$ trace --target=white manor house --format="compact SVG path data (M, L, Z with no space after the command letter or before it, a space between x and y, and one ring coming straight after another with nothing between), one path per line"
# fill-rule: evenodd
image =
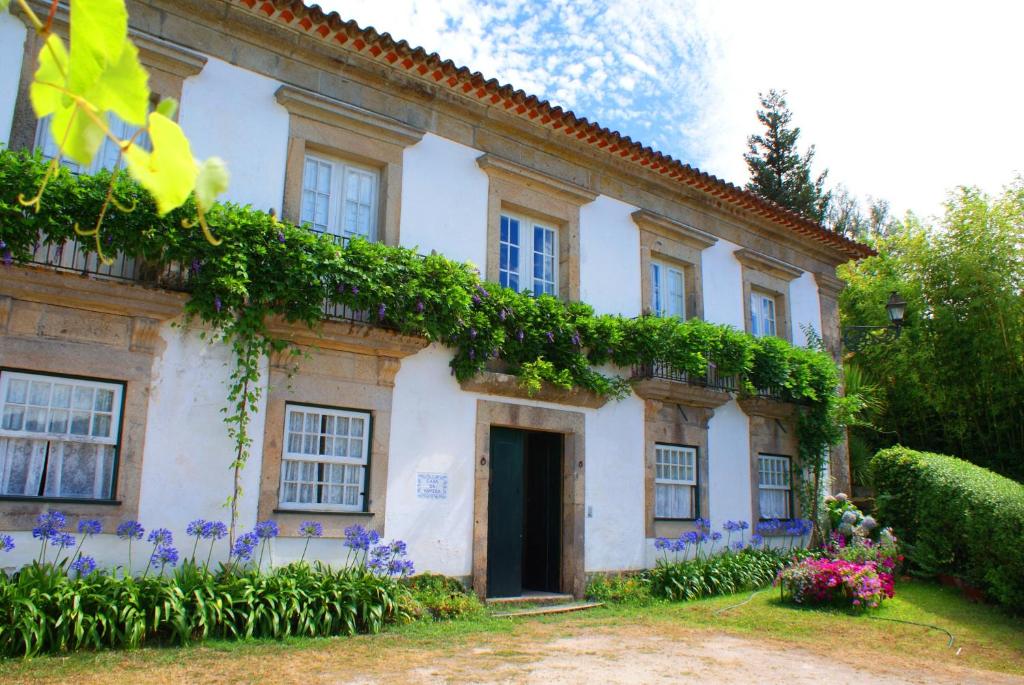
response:
M179 99L178 117L197 157L220 156L232 172L228 198L341 237L359 236L476 264L488 281L590 303L598 313L699 318L803 345L807 327L819 331L834 358L840 355L836 266L869 253L865 247L574 114L409 45L295 0L128 0L130 24L155 95ZM796 407L769 397L740 398L726 379L693 378L667 368L617 369L633 383L629 398L607 401L589 393L544 391L530 398L510 377L492 371L460 384L450 373L451 350L368 323L329 317L320 333L300 339L308 353L291 379L275 358L263 360L263 397L252 420L252 456L243 473L240 529L272 517L282 529L274 544L275 564L298 558L304 542L295 529L304 520L322 521L326 535L310 546L309 557L342 561L341 531L356 522L406 542L417 569L460 577L485 595L519 594L523 589L581 594L587 574L645 568L655 564L654 538L693 530L695 518L752 521L799 516L795 487ZM183 540L190 519L227 520L233 446L222 418L232 352L179 325L186 295L145 284L128 257L106 267L71 248L40 248L34 263L0 268L0 531L14 534L18 546L1 563L19 567L38 552L30 531L39 513L59 509L72 520L100 518L106 531L88 544L100 563L124 563L124 544L110 533L124 519L170 528ZM0 144L53 152L53 143L33 116L27 93L40 43L16 11L0 14ZM832 490L849 488L843 446L830 455ZM100 153L92 172L118 157ZM58 30L66 31L66 8L57 15Z

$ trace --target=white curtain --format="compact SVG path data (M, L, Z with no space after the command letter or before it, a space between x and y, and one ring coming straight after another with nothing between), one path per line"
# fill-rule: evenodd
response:
M688 485L656 484L655 491L655 516L659 518L693 518L693 494L694 486Z

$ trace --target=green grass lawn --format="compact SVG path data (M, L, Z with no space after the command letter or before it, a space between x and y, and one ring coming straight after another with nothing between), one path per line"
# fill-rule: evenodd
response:
M130 652L80 653L62 657L40 657L30 660L0 662L0 681L104 680L130 672L159 680L161 670L192 664L198 667L227 668L234 662L258 660L273 665L281 657L299 655L305 650L336 650L370 670L378 656L400 650L406 653L429 652L445 654L490 640L504 641L504 635L527 637L543 630L543 637L574 634L587 628L602 629L615 626L656 627L678 635L716 630L752 639L765 640L826 652L839 641L849 647L847 657L869 662L874 655L892 665L909 658L915 666L947 664L1024 675L1024 622L992 606L968 603L958 592L919 581L898 584L896 597L874 611L857 615L838 610L798 608L780 603L776 590L763 591L742 605L750 593L684 603L658 603L646 606L610 605L583 612L522 619L493 618L487 611L468 619L445 622L422 622L391 628L382 635L345 638L231 642L213 641L184 648L148 648ZM941 626L955 635L953 648L947 647L948 635L936 630L876 618L896 619Z

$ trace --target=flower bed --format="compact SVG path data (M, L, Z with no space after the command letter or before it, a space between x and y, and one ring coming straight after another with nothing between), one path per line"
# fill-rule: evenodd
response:
M805 559L787 567L778 574L778 581L784 597L801 604L828 604L847 605L857 608L875 608L885 599L894 597L893 575L880 570L874 561L857 562L840 559L817 559Z
M270 541L280 533L275 521L264 521L234 540L228 561L214 570L209 564L214 546L228 534L223 523L198 520L189 523L186 533L195 538L191 556L182 559L168 528L153 529L147 537L149 561L141 574L133 575L126 566L103 570L84 550L89 538L102 532L99 521L81 521L78 525L79 538L65 531L67 520L59 511L40 515L32 535L41 542L39 554L33 562L11 575L0 574L0 656L28 656L41 653L107 648L131 648L150 643L183 644L212 637L226 639L266 637L351 635L360 632L378 632L382 626L414 617L419 610L408 589L398 581L414 571L403 541L383 542L377 533L356 525L346 529L342 545L349 551L345 566L338 568L304 560L274 568ZM125 521L116 530L130 557L132 545L147 535L139 522ZM320 524L307 520L298 530L308 540L323 535ZM10 536L1 536L0 548L9 551L15 545Z

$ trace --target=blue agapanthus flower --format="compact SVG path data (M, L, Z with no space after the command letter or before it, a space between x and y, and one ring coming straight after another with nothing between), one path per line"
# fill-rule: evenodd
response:
M134 520L127 520L118 525L116 532L117 536L122 539L140 539L143 537L145 530L139 522Z
M102 531L102 523L98 520L83 520L78 523L77 529L79 533L87 536L100 534Z
M723 529L729 532L739 531L739 526L738 522L731 520L727 520L723 525Z
M163 528L158 528L151 531L147 539L149 542L159 546L169 546L173 544L173 536L170 530Z
M265 520L267 521L258 522L254 529L256 536L261 539L269 539L277 537L279 534L279 529L277 523L272 520Z
M228 528L223 522L217 521L206 521L203 525L201 533L201 537L204 539L219 540L226 536L228 532Z
M731 544L734 550L739 551L743 550L744 548L744 542L742 541L737 541Z
M764 540L763 536L757 533L753 533L750 538L750 546L755 547L761 546Z
M739 526L740 530L745 530L749 529L750 526L748 522L744 520L742 520L737 522Z
M0 551L9 552L15 548L15 543L13 537L10 535L5 534L0 536Z
M298 531L300 536L310 538L320 538L323 534L323 527L321 523L314 521L305 521L300 524Z
M662 537L657 537L654 542L654 546L656 550L665 550L669 549L672 543L668 538Z
M677 539L672 541L670 547L671 551L675 553L684 552L688 544L686 540L682 536Z
M77 571L80 576L85 576L95 571L97 565L95 560L92 556L81 555L70 566L71 569Z
M76 539L73 535L66 533L57 533L50 538L50 545L63 548L70 547L74 547L76 543Z
M698 517L694 522L694 523L698 530L706 531L711 529L711 521L708 519Z
M151 562L153 566L158 566L162 568L167 565L175 566L179 558L179 553L177 549L169 545L164 545L158 547L151 556Z
M403 556L407 553L407 545L404 541L395 539L391 542L389 547L392 554Z
M256 548L259 544L259 539L255 533L248 532L241 535L236 539L231 552L232 556L245 561L250 561Z
M37 517L37 525L33 529L33 537L38 539L49 540L61 533L66 525L66 517L60 512L52 511L41 514Z
M207 522L203 519L196 519L189 523L186 529L186 534L191 537L196 537L198 538L202 536L203 530Z
M685 542L687 544L697 544L700 539L700 534L695 531L690 531L680 536L680 540Z
M361 525L358 524L347 527L344 531L344 540L343 545L353 550L362 551L367 551L373 545L377 544L380 538L379 534L375 531L367 529Z
M711 540L716 542L720 540L721 540L722 536L721 532L716 531L712 533L711 534Z

